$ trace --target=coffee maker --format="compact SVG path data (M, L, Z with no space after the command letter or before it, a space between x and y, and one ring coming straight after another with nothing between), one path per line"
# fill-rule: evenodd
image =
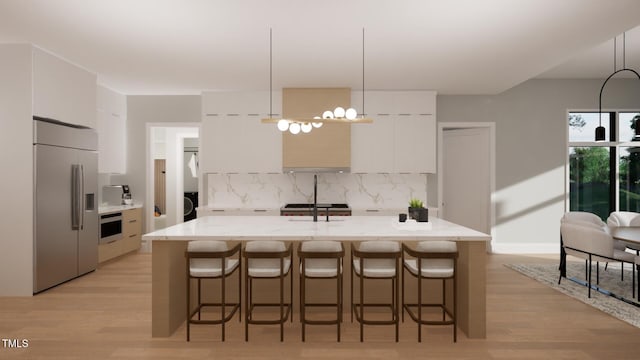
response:
M132 196L128 185L104 185L102 191L102 196L103 194L102 203L108 206L123 205L132 205L133 203Z
M133 203L132 196L129 190L129 186L127 185L122 185L122 204L125 205L132 205Z

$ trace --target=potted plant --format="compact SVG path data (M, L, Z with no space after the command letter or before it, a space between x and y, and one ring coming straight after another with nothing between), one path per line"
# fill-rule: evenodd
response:
M409 202L409 206L408 210L409 218L414 219L419 222L428 222L428 209L424 207L424 202L416 198L412 198Z

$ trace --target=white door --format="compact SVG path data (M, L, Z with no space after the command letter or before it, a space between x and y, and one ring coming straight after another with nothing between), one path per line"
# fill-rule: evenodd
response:
M443 196L441 207L443 212L442 219L471 228L484 233L491 233L490 214L490 133L488 128L472 128L470 129L444 129L443 134L443 182L442 186Z

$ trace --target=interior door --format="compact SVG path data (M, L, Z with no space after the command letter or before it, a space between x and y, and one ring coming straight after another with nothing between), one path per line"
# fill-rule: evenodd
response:
M441 206L443 219L489 234L491 230L490 217L490 137L488 128L472 128L470 129L459 129L443 130L443 198Z
M77 239L77 231L72 229L72 165L77 162L76 150L72 149L38 144L34 146L34 154L36 159L35 172L35 229L34 264L34 292L38 292L53 286L77 276L77 256L78 252Z

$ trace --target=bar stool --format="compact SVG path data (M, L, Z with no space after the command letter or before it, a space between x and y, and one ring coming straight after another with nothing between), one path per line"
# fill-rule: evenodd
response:
M342 263L344 255L344 248L341 242L334 241L307 241L298 245L297 251L300 261L300 316L302 324L302 341L305 342L306 325L337 325L337 341L340 342L340 326L342 319L342 301L343 293L342 286L343 280ZM336 303L306 303L306 283L308 279L336 279ZM306 318L306 306L323 307L336 306L336 318L333 320L311 320Z
M403 244L402 260L403 264L402 294L403 314L404 320L404 309L418 325L418 341L421 342L421 325L453 325L453 341L457 342L457 294L456 289L457 283L456 278L458 253L456 243L452 241L424 241L418 243L415 250ZM442 279L442 302L434 304L422 302L422 279ZM405 303L404 290L404 286L406 274L405 269L418 280L418 299L416 304L411 304ZM423 319L422 307L438 307L442 309L442 321L428 320ZM453 279L453 313L446 305L446 279ZM405 259L405 253L414 258L412 259ZM410 309L417 306L417 314Z
M353 321L354 311L356 315L356 319L360 324L360 341L363 342L363 335L364 325L395 325L395 341L398 342L399 336L399 330L398 293L399 287L398 283L399 269L398 260L401 255L401 249L399 243L392 241L365 241L360 244L358 248L352 245L351 250L351 260L352 264L351 281L351 316ZM391 279L391 302L386 304L370 303L364 303L364 279ZM367 320L364 316L364 307L389 307L391 311L391 320ZM353 290L354 286L353 275L355 274L359 279L359 302L354 304ZM359 308L359 312L355 310Z
M283 341L284 328L284 324L292 313L293 285L292 277L290 274L290 296L288 304L284 302L284 278L289 274L291 269L292 249L291 243L287 246L281 241L251 241L246 244L243 254L246 260L245 265L245 306L246 310L245 321L245 341L248 341L248 324L280 324L280 340ZM253 303L253 292L252 290L253 280L262 279L275 279L279 279L279 303ZM253 311L255 307L264 307L278 306L280 309L280 315L278 319L259 320L253 319Z
M202 240L189 242L185 254L187 259L186 266L187 285L186 290L187 308L187 322L186 339L190 342L190 324L221 324L222 329L221 336L223 342L225 339L225 323L233 317L237 310L239 314L239 320L241 320L241 309L240 305L241 293L241 247L239 243L230 250L225 241ZM201 279L220 279L220 303L203 303L201 297ZM232 275L236 270L240 268L238 276L238 301L233 303L226 302L226 278ZM220 318L212 320L201 320L201 313L202 307L220 307ZM191 311L191 279L197 279L197 307ZM228 305L231 307L230 314L226 313ZM238 253L237 259L229 258ZM197 312L198 320L192 319Z

